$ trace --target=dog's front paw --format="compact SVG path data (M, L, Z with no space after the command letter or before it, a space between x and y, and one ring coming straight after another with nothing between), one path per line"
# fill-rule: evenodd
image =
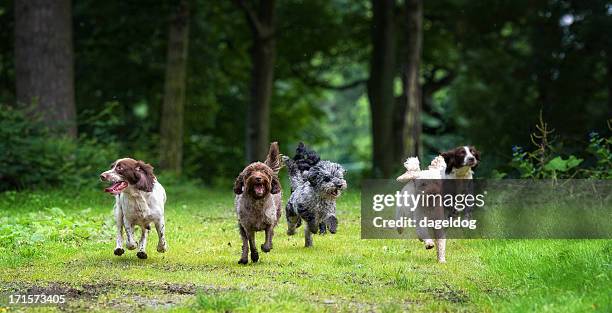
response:
M337 230L338 221L336 217L334 216L332 216L327 219L326 224L324 224L329 230L331 234L336 234Z
M137 245L135 242L128 242L127 241L126 246L128 250L132 250L136 249Z
M434 246L434 242L432 240L428 239L424 241L425 245L425 249L429 249L428 250L433 248Z
M272 245L262 244L261 247L262 251L266 253L270 252L272 248Z
M137 257L140 259L147 259L148 257L146 253L147 252L141 251L140 250L137 254Z
M319 225L313 220L309 220L311 221L308 221L307 225L309 232L313 234L317 234L319 230Z
M248 258L241 258L238 262L238 264L242 264L243 265L248 263Z
M257 252L251 252L251 259L253 263L254 263L258 262L259 258L259 256Z
M446 262L445 258L440 258L439 260L438 258L438 263L446 263Z
M123 255L125 251L123 248L116 248L114 251L114 255L119 256Z
M168 250L168 246L166 242L165 241L163 242L159 242L157 246L157 251L161 253L163 253L167 251Z
M326 234L327 230L327 225L326 227L325 223L320 223L319 228L319 234L322 235Z

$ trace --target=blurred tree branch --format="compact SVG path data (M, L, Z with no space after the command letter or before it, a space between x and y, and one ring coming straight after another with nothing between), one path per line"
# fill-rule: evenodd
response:
M423 94L425 96L430 96L434 93L443 88L451 84L457 76L455 72L454 72L449 69L442 67L435 67L430 72L424 75ZM447 73L444 77L437 79L435 78L438 71L444 71Z
M250 7L245 3L245 0L233 0L234 4L243 10L251 27L259 38L265 39L273 36L274 31L273 27L266 25L260 20L260 16ZM273 14L267 11L273 10L274 6L273 1L270 1L270 6L265 6L264 10L264 14Z
M292 73L300 79L304 84L308 86L315 87L332 90L346 90L354 88L366 83L367 83L368 79L366 78L362 79L358 79L354 81L345 84L339 85L335 85L330 83L326 81L322 81L312 77L309 77L308 75L301 72L297 69L295 67L291 67Z

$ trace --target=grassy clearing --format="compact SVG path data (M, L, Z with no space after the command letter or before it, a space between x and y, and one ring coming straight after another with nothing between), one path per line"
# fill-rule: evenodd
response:
M359 193L347 193L339 202L340 231L335 235L315 236L313 249L303 249L303 235L287 237L285 221L277 227L273 251L268 254L260 253L260 263L243 266L237 264L241 242L236 228L231 190L212 190L184 185L168 186L169 202L166 209L167 233L170 249L165 255L155 252L156 232L151 232L148 249L149 259L140 261L132 250L122 257L114 257L114 224L112 220L112 198L99 191L82 191L75 197L73 192L55 191L19 193L10 192L0 195L0 293L17 291L60 292L68 295L68 308L106 311L147 310L245 312L298 311L364 311L393 312L407 310L423 312L451 311L456 312L575 312L612 311L612 240L448 240L448 264L436 264L434 251L425 251L417 240L360 240ZM63 308L46 306L33 309L43 311L55 311ZM263 242L263 234L259 234L258 244Z

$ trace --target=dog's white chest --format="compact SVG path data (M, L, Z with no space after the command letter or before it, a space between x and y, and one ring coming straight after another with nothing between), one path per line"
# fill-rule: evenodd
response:
M138 224L146 223L151 221L153 217L147 199L141 194L123 195L122 193L120 199L123 203L122 207L124 211L123 213L125 217L133 223Z
M463 167L456 169L453 170L452 173L455 176L452 178L461 179L472 179L473 172L472 171L470 167L466 166L464 167Z

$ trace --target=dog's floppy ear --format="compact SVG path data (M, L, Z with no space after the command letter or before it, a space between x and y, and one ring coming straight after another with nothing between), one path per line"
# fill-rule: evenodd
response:
M481 160L480 156L480 152L473 146L470 146L470 150L471 152L475 157L477 161L480 161Z
M153 173L153 167L150 165L142 161L136 161L135 164L130 164L125 166L121 173L125 177L129 183L139 190L147 192L152 192L155 181L155 177Z
M274 194L278 194L280 191L281 193L281 185L279 180L277 176L276 175L272 175L271 188L271 193Z
M455 155L454 151L449 151L439 154L443 157L446 164L446 168L445 172L446 174L450 174L452 171L453 167L455 167Z
M244 183L244 173L243 171L236 179L234 185L234 193L238 195L242 194L243 193Z
M137 161L134 173L137 177L137 181L135 185L137 189L148 192L152 192L155 181L155 177L153 173L153 166L142 161Z
M478 162L477 162L476 166L472 167L472 169L476 169L480 164L481 158L480 153L474 146L470 146L469 148L471 153L472 153Z
M316 171L312 168L309 170L304 172L303 174L305 178L310 184L311 186L315 186L316 184L316 176L317 176L314 172Z

